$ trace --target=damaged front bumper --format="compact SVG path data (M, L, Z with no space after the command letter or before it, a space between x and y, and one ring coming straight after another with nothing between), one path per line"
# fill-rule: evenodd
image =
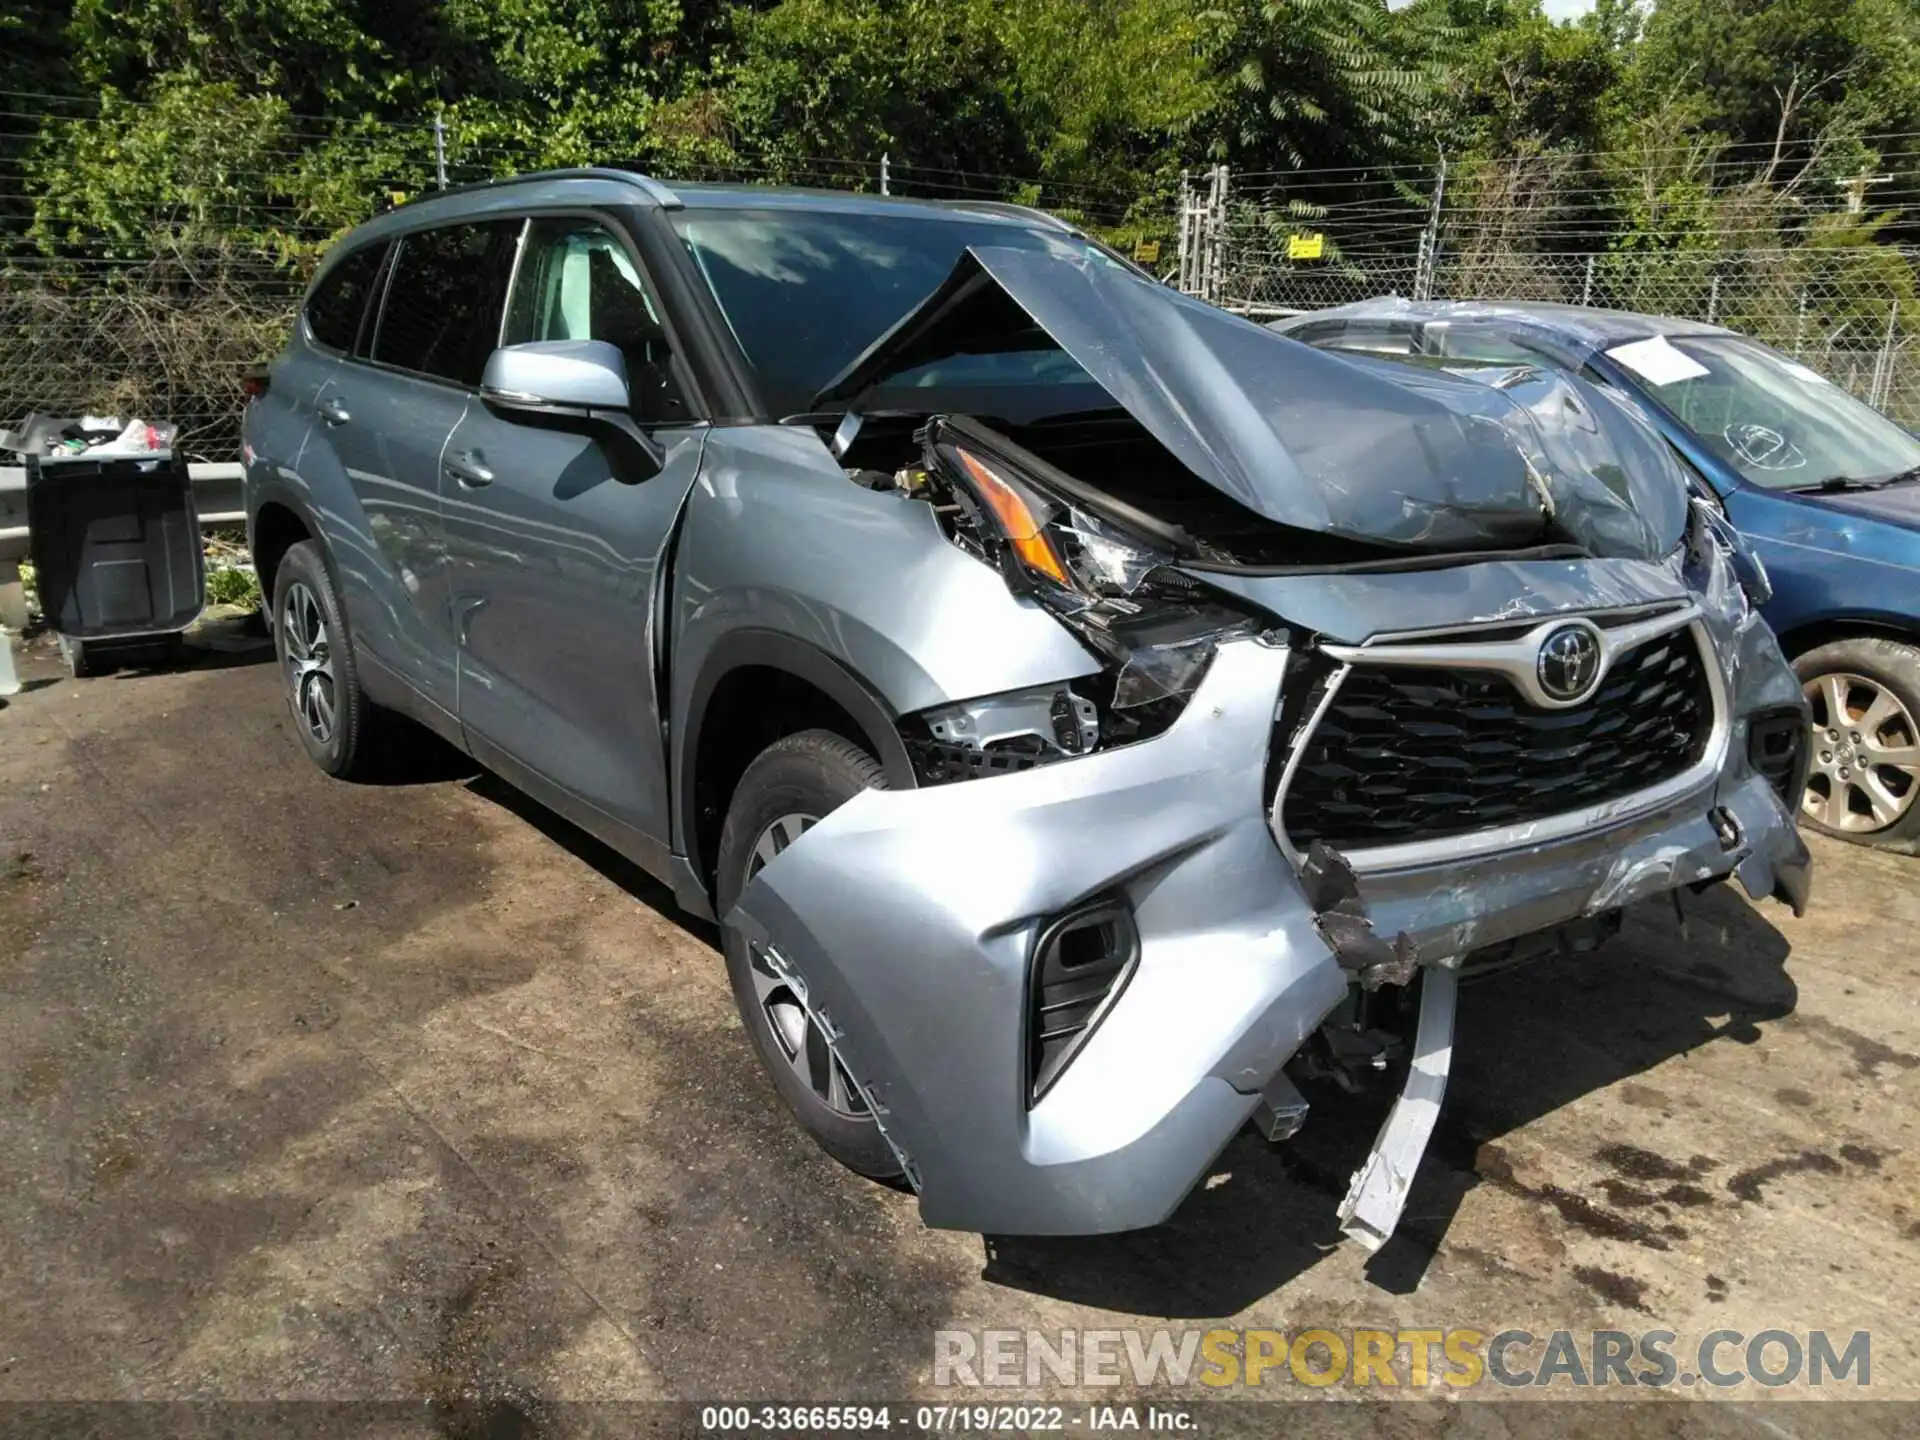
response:
M1439 975L1426 992L1411 1086L1342 1214L1352 1233L1373 1244L1391 1230L1436 1111L1451 1039L1451 973L1470 952L1581 920L1657 893L1737 875L1751 895L1805 902L1809 860L1774 786L1746 760L1746 717L1799 697L1767 631L1729 606L1726 619L1703 613L1725 688L1711 775L1649 805L1621 804L1611 819L1464 858L1356 867L1306 863L1278 826L1270 757L1298 740L1275 732L1290 651L1268 637L1225 642L1181 717L1159 738L991 779L910 791L867 791L833 813L759 872L725 922L795 975L917 1184L927 1224L997 1233L1095 1233L1141 1228L1165 1220L1250 1116L1277 1135L1300 1117L1282 1067L1356 986L1411 978L1374 968L1386 957ZM1085 1021L1070 1060L1037 1092L1038 1041L1072 989L1048 990L1036 973L1038 943L1090 904L1129 917L1136 940L1125 962L1094 969L1110 987L1075 1011Z

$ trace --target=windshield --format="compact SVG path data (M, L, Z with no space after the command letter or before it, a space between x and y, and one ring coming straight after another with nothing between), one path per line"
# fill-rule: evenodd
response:
M1756 342L1737 336L1657 337L1611 348L1607 354L1636 376L1642 387L1717 455L1755 485L1776 489L1879 482L1920 468L1920 441L1867 405L1806 367Z
M1060 232L966 216L766 210L699 209L677 212L672 218L776 414L797 414L858 356L945 280L969 245L1039 250L1060 244ZM1082 368L1056 350L958 354L888 378L888 391L957 387L1014 388L1092 384Z

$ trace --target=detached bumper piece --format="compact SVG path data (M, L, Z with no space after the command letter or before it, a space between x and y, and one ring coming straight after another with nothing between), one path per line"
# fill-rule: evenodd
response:
M1397 1226L1419 1164L1435 1127L1449 1076L1458 978L1453 968L1433 966L1422 972L1420 1008L1413 1054L1407 1080L1377 1138L1369 1158L1355 1174L1338 1211L1341 1229L1369 1251L1378 1250Z

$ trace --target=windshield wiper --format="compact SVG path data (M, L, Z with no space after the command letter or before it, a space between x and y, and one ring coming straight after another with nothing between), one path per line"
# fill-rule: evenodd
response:
M1842 475L1834 475L1810 484L1786 487L1791 493L1832 493L1876 490L1892 481L1886 480L1868 480Z
M1843 475L1830 476L1812 484L1788 487L1793 493L1824 493L1874 491L1888 486L1920 480L1920 465L1886 476L1873 479L1864 479Z

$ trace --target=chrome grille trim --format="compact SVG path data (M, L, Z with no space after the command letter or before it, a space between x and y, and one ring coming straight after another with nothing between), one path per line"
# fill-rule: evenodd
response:
M1593 616L1552 616L1532 626L1524 635L1508 640L1487 642L1457 641L1410 643L1400 640L1371 641L1360 647L1335 645L1321 647L1324 654L1349 664L1390 663L1397 667L1495 672L1507 678L1530 704L1543 710L1564 709L1584 704L1602 684L1617 658L1698 618L1697 606L1690 605L1610 628L1600 626ZM1566 701L1549 695L1539 688L1536 666L1540 639L1561 626L1588 621L1601 642L1600 668L1588 693Z
M1574 618L1594 620L1615 641L1608 654L1608 667L1618 655L1685 626L1689 630L1703 666L1712 709L1709 731L1699 759L1680 774L1646 789L1553 816L1435 839L1357 848L1340 852L1356 873L1400 871L1471 860L1508 851L1547 844L1619 825L1675 804L1713 783L1724 765L1732 728L1726 678L1696 605L1689 603L1642 620L1606 627L1615 616L1553 617L1514 642L1445 642L1422 635L1416 643L1402 643L1402 637L1380 637L1361 646L1322 646L1322 653L1341 662L1307 721L1298 729L1269 810L1269 827L1282 851L1297 869L1305 857L1293 844L1283 821L1284 805L1297 769L1326 713L1353 668L1368 664L1490 671L1512 676L1513 650L1546 629ZM1525 663L1530 674L1535 650L1528 648Z

